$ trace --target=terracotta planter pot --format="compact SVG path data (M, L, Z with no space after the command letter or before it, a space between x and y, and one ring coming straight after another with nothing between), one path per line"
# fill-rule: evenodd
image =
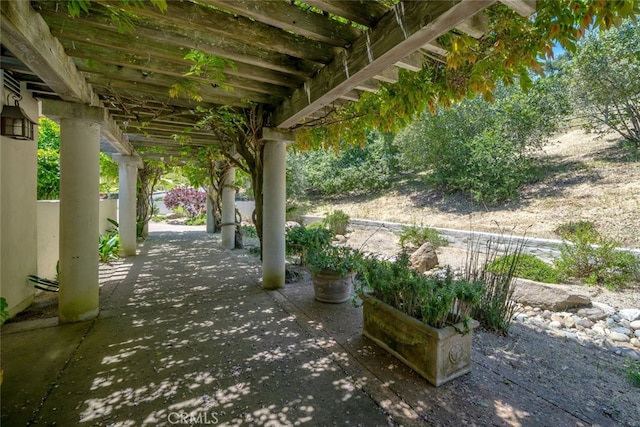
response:
M469 322L470 331L464 335L460 334L451 326L439 329L426 325L418 320L368 295L362 295L364 319L363 334L414 370L434 385L438 386L455 378L471 371L471 346L473 329L478 326L478 322L474 320ZM460 330L464 330L464 325L460 323L455 326Z
M318 274L311 273L311 275L314 287L315 297L318 301L329 303L343 303L351 298L355 273L350 273L343 275L331 270L323 270Z

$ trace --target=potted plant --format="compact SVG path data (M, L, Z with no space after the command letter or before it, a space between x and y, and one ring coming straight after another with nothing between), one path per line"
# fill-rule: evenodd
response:
M479 323L469 317L472 309L480 300L482 293L482 282L454 278L449 269L442 275L426 276L410 269L408 255L401 255L396 262L385 261L369 258L362 263L362 278L359 282L359 295L363 302L364 325L363 334L413 369L434 385L438 386L470 371L472 331Z
M306 226L296 226L288 229L285 237L286 249L287 254L292 255L298 255L300 265L304 265L305 253L309 248L316 247L329 246L334 235L333 232L328 229L322 227L314 226L304 227Z
M330 245L314 246L310 247L305 254L305 264L310 272L314 286L315 298L320 301L330 303L341 303L350 299L352 294L355 272L360 259L361 258L359 252L347 247L336 246Z

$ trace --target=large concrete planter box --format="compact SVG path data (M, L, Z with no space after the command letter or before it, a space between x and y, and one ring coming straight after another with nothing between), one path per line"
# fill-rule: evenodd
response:
M434 385L439 386L451 380L471 371L471 347L473 330L478 326L478 322L474 320L469 321L469 332L463 335L457 332L455 328L459 330L465 330L462 323L440 329L433 328L379 300L368 295L362 295L364 320L363 334L387 351L410 367Z

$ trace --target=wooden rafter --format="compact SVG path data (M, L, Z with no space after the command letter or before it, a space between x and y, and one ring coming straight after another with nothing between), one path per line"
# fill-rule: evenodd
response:
M290 128L298 125L305 116L331 102L360 84L380 73L395 63L451 29L466 19L494 3L494 0L460 1L453 6L448 2L412 2L396 4L370 32L361 36L345 54L320 71L317 76L300 88L279 108L274 117L274 121L277 127Z

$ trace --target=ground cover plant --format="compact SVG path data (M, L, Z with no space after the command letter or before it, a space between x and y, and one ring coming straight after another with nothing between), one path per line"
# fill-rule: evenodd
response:
M403 249L407 247L418 248L428 242L432 244L435 250L436 249L442 246L446 246L447 240L441 237L437 230L429 227L424 227L412 225L413 226L403 226L399 234L399 244Z
M507 272L501 269L508 269L515 262L515 269L513 274L517 277L535 281L554 284L560 283L562 276L553 266L543 261L534 255L528 254L521 254L518 256L512 254L500 256L495 259L491 262L487 264L485 268L490 272L496 273Z
M327 227L336 235L345 235L347 231L347 225L348 227L350 216L343 211L338 209L326 214L325 218L322 220L322 224Z
M563 235L563 243L560 248L560 257L555 261L555 265L561 275L568 278L578 279L589 285L599 285L614 289L630 284L639 279L640 275L640 261L632 253L619 250L620 243L599 233L588 224L581 224Z

